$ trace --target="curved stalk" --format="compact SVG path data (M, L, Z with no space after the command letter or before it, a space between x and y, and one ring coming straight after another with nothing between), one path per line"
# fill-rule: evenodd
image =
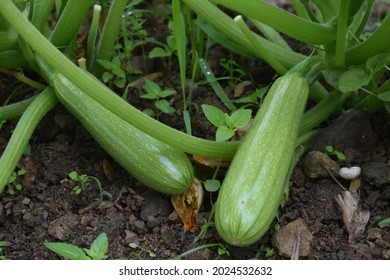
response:
M334 42L336 33L335 34L335 29L327 25L316 23L294 15L284 10L270 4L265 1L251 0L240 1L232 0L212 0L216 3L233 10L238 13L248 16L268 25L281 32L303 42L310 44L328 44Z
M28 107L33 101L36 97L37 96L33 96L22 101L8 105L0 107L0 120L10 120L15 119L21 116Z
M6 185L9 177L12 173L21 157L35 128L46 113L52 109L58 101L54 93L54 89L50 87L41 93L31 104L24 113L18 123L4 152L0 159L0 192L1 194Z
M196 154L207 157L220 158L232 158L240 142L233 142L221 143L192 136L161 123L143 113L127 103L120 97L114 93L102 83L87 73L80 69L66 57L52 44L27 20L23 17L19 11L10 0L4 0L0 2L0 10L4 16L17 31L36 51L41 56L57 71L63 75L83 91L106 108L130 124L150 135L178 149L192 154Z

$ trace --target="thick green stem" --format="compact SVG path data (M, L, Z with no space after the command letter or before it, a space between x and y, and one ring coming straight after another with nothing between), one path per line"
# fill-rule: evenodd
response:
M101 5L94 5L92 21L88 37L87 46L87 57L88 69L91 70L94 64L95 58L95 45L99 27L99 21L101 9Z
M122 18L127 2L127 0L113 0L107 17L103 28L100 40L98 45L96 59L110 60L112 55L113 50L118 36L121 24ZM98 76L100 75L103 70L103 68L95 64L96 68L96 72Z
M10 120L15 119L21 116L28 107L33 101L36 97L37 96L33 96L22 101L8 105L0 107L0 120Z
M390 16L387 16L386 18L374 33L366 40L362 43L351 48L347 50L346 55L346 64L347 66L360 64L365 63L368 58L374 55L388 51L390 48L390 42L389 38L390 30Z
M45 90L38 97L37 96L24 113L18 123L13 133L9 142L0 159L0 195L7 184L9 177L14 170L18 162L22 156L34 130L45 114L53 108L58 101L54 93L54 89L50 87Z
M255 19L268 25L279 31L288 35L296 39L309 44L328 44L334 42L335 38L335 29L327 25L315 23L292 14L284 10L270 4L265 1L253 0L238 1L236 0L213 0L214 3L220 4L239 13Z
M231 18L208 0L183 0L183 2L195 12L203 20L215 28L219 32L227 36L230 40L243 47L254 56L262 59L257 51L235 23L232 18ZM294 52L269 41L259 35L255 34L258 38L258 39L271 54L273 56L279 60L284 67L289 68L295 65L304 59L305 56ZM243 4L243 1L239 2Z
M92 98L130 124L144 132L178 149L192 154L196 154L207 157L222 158L232 158L239 145L238 142L221 143L194 137L163 124L148 116L127 103L120 97L114 93L102 83L87 73L80 69L70 61L58 50L29 22L23 17L18 9L13 4L11 0L2 0L0 3L0 10L4 16L17 31L36 51L41 56L57 71L63 75Z
M347 34L348 14L348 10L350 1L348 0L343 0L341 1L340 2L340 6L337 25L336 43L335 56L335 66L338 67L343 68L345 64L345 56L346 42Z
M84 18L86 17L88 10L91 5L92 1L90 0L82 0L84 1L76 0L68 0L68 1L58 21L52 34L51 33L50 41L56 46L62 48L68 46L70 42L74 39L80 30L80 27Z
M241 16L237 16L234 20L244 34L258 52L263 59L278 73L282 76L287 70L275 57L271 55L269 51L262 45L258 39L245 23Z

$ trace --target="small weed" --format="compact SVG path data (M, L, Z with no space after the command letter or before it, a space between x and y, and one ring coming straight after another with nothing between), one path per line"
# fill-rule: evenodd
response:
M7 258L4 255L4 247L9 246L10 244L10 242L4 241L0 241L0 260L4 260Z
M379 222L378 221L378 225L380 228L389 227L390 227L390 217L384 219Z
M158 119L161 113L168 114L172 114L175 110L165 98L172 95L176 93L176 91L174 90L161 90L160 86L156 83L148 79L145 83L145 87L146 93L142 95L141 94L141 98L147 99L154 100L154 106L159 110L155 113L156 115L156 119Z
M325 147L326 152L331 156L333 156L337 158L338 160L342 160L341 161L346 159L346 157L343 152L340 151L335 149L333 146L329 145Z
M123 88L126 84L126 74L122 67L120 58L116 55L111 61L102 59L97 60L98 63L106 70L102 75L102 79L104 83L109 84L113 84L119 88Z
M223 59L220 59L219 63L225 70L225 74L227 74L229 78L229 84L230 86L234 85L237 81L239 82L246 74L244 70L242 68L235 60L231 58L227 59L225 58L221 58Z
M243 106L242 108L249 106L252 106L259 107L261 103L263 98L267 92L269 88L269 86L265 86L257 89L253 93L248 96L247 96L234 100L235 103L240 104Z
M108 249L108 240L107 235L103 232L95 239L89 249L85 248L81 248L71 244L58 242L49 242L43 243L46 247L55 253L67 259L72 260L102 260L108 257L106 254Z
M213 125L217 127L216 136L216 141L219 142L227 141L228 140L235 135L236 130L244 127L250 122L252 110L248 109L239 109L233 112L230 116L226 113L219 109L211 105L203 104L202 107L204 113L206 117Z
M99 189L99 201L101 202L103 201L103 197L106 196L110 199L112 198L111 194L108 192L104 191L100 182L96 177L85 174L79 174L75 171L73 171L68 175L71 180L77 184L77 185L73 187L73 192L77 195L84 191L91 185L90 181L93 180L95 181Z
M15 195L15 193L22 190L23 188L22 184L18 182L18 178L23 175L27 173L27 171L23 169L21 169L17 171L14 171L11 175L8 180L7 186L7 190L8 194L13 195L11 196Z
M141 254L144 252L148 253L149 257L154 258L156 257L156 254L149 250L146 250L148 249L142 247L136 243L130 243L129 246L130 247L133 249L138 249L138 251L137 253L133 253L133 256L137 259L141 259Z
M256 255L255 258L258 259L263 256L268 259L268 258L272 258L274 256L275 252L274 253L274 248L268 247L270 246L261 245L260 249L258 250Z

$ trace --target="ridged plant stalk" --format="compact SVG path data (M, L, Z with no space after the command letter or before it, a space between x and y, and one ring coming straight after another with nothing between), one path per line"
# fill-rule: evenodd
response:
M58 100L55 95L53 88L49 87L37 97L36 97L23 114L16 127L0 159L0 194L5 187L12 172L22 156L35 128L47 112L48 112L57 104Z

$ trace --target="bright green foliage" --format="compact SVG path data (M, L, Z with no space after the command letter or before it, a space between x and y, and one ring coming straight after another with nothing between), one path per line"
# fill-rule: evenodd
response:
M220 109L211 105L203 104L202 107L204 113L206 117L213 125L217 127L216 136L216 141L219 142L227 141L228 140L235 135L236 130L244 127L248 124L251 117L252 110L248 109L239 109L233 112L230 116L224 112Z
M7 258L4 255L3 251L3 247L5 247L11 245L10 242L4 241L0 241L0 260L4 260Z
M73 189L74 193L78 195L79 194L84 191L91 185L90 181L93 180L95 181L99 189L99 201L102 202L103 200L103 196L106 196L111 199L112 198L111 194L103 190L103 189L100 182L96 177L85 174L79 174L75 171L73 171L68 175L71 180L77 184L77 185L73 187Z
M170 114L174 113L175 110L165 98L166 98L176 93L176 92L177 91L168 89L166 90L161 90L160 86L156 83L148 79L145 83L145 87L146 93L142 95L141 94L141 98L147 99L154 100L154 106L161 112L166 114ZM158 117L159 113L157 113Z
M118 56L116 56L110 61L102 59L97 60L98 63L106 70L102 75L102 79L104 83L112 83L116 85L117 87L122 88L126 85L126 74L121 65L121 61Z
M329 155L337 157L337 159L341 160L345 160L346 158L346 157L343 152L340 151L334 148L333 146L329 145L325 147L325 149Z
M107 254L108 248L108 240L107 235L103 232L94 240L90 248L85 248L83 249L74 245L66 243L56 242L49 242L43 243L46 247L55 253L67 259L72 260L102 260L108 258Z
M27 171L23 169L21 169L17 171L14 171L11 175L8 180L7 189L8 194L13 195L18 191L21 191L23 187L21 183L19 183L17 179L21 176L27 173Z
M157 255L153 252L141 246L136 243L130 243L129 246L130 247L133 249L138 249L138 252L133 254L133 256L137 259L141 259L141 254L144 252L148 253L149 257L151 258L155 258L156 256Z

